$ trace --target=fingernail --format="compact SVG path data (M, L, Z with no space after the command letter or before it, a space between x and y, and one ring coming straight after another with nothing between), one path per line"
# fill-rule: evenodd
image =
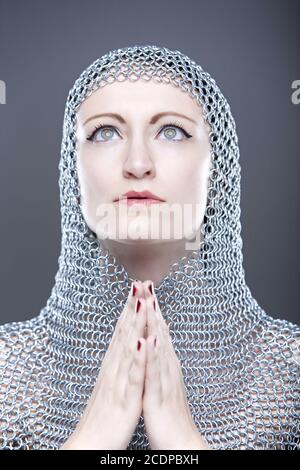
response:
M149 292L153 295L153 282L151 282L151 283L148 287Z
M154 309L156 312L156 303L154 299L153 304Z
M156 345L157 337L155 337L154 342L154 348Z
M138 339L137 346L137 350L140 350L141 346L141 343Z
M136 292L137 292L137 287L135 285L135 281L133 281L131 287L131 295L134 296L135 296Z
M140 299L137 299L136 305L135 308L135 312L138 313L141 303Z

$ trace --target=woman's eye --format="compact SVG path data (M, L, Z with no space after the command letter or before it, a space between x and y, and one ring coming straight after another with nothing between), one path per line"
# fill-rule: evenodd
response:
M87 139L87 140L94 141L99 141L103 142L104 141L111 140L111 136L112 136L114 131L114 127L112 126L104 126L96 129ZM99 134L102 136L103 140L101 139L95 139L95 137L98 133Z
M183 140L181 139L174 139L174 138L176 135L177 131L179 131L184 135L187 137L189 137L189 135L181 128L177 126L164 125L160 132L161 134L162 132L165 137L166 135L167 140Z
M95 129L94 132L86 139L89 141L103 142L112 140L111 138L116 130L113 126L102 126ZM179 131L182 134L187 138L191 137L191 135L187 133L184 129L178 126L166 124L160 129L159 133L165 136L167 140L171 141L178 140L183 140L180 138L175 138ZM101 139L95 138L98 133L102 137Z

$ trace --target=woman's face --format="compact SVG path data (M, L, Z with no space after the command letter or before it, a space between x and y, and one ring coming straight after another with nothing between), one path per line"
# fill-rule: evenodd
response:
M81 205L84 217L89 227L97 234L98 238L107 238L129 243L138 239L151 244L156 240L185 239L200 230L206 206L209 171L211 163L211 148L208 134L210 129L203 117L201 108L194 99L177 87L152 81L144 82L139 80L135 82L126 81L109 84L93 92L80 106L77 113L77 165L81 194ZM165 201L158 204L139 204L128 206L126 204L114 201L125 193L132 190L141 191L147 190ZM121 121L116 118L112 114L119 114ZM99 125L106 126L101 129L95 130Z

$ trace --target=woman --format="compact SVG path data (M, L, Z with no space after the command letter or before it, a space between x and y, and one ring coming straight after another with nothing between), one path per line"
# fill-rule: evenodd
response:
M240 174L238 141L229 105L213 79L188 57L179 52L155 46L135 46L112 51L96 60L81 74L70 91L65 110L59 180L62 222L62 247L54 286L46 305L37 316L28 321L9 323L1 326L2 392L6 400L1 402L2 448L123 449L299 449L299 326L267 315L254 299L244 279L240 216Z

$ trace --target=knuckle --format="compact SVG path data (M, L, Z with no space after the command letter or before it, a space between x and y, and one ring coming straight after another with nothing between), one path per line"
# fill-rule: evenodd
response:
M128 349L133 356L133 354L134 353L136 346L136 342L130 342L128 348Z
M125 354L126 358L131 357L133 355L134 351L134 345L132 343L128 343L126 348L125 349Z

